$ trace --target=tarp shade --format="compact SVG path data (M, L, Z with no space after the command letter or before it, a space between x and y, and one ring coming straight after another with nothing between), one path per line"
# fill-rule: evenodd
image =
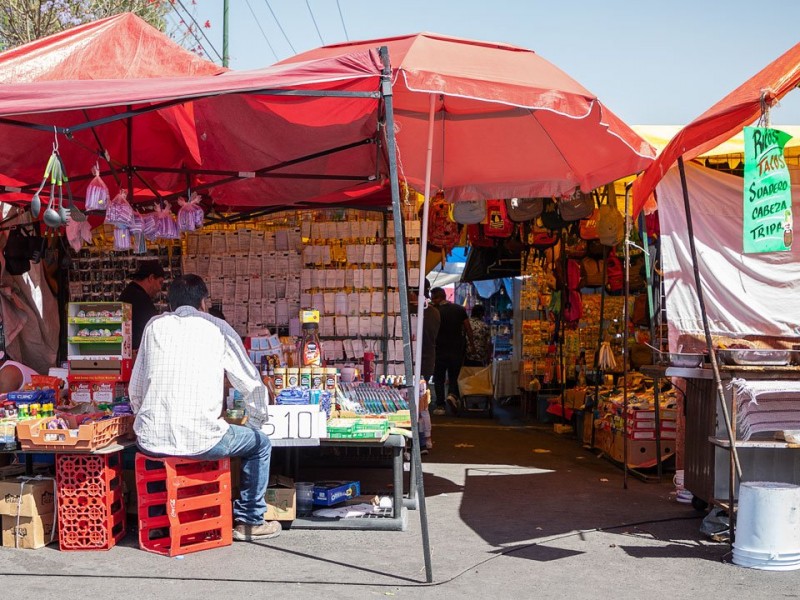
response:
M386 178L381 171L381 149L374 142L378 136L380 62L375 49L335 58L245 72L230 72L214 77L193 77L102 81L43 82L0 87L0 116L46 125L46 131L29 130L0 122L0 134L18 142L0 148L0 184L11 187L38 182L48 157L53 136L49 126L80 127L86 120L85 109L92 120L166 102L184 101L191 110L191 122L168 121L153 113L133 118L133 166L165 195L186 192L186 175L157 174L158 169L188 166L243 174L241 179L213 190L214 203L224 209L298 205L304 202L341 200L341 194L350 193L349 199L363 202L363 195L349 190L366 186L384 203L389 197L377 183ZM74 131L74 143L62 139L60 149L71 175L89 172L96 146L91 130ZM121 120L95 129L114 157L127 157L126 124ZM355 148L275 171L280 178L248 178L248 173L347 144L357 144ZM278 96L256 94L263 90L370 93L370 98ZM195 134L201 164L193 165L184 130ZM196 186L228 177L227 173L199 175L191 184ZM137 181L134 201L152 201L153 194ZM30 192L4 197L11 201L29 201ZM77 183L78 195L87 182ZM291 179L301 173L310 177Z
M800 83L800 42L722 99L685 127L671 140L658 157L634 183L632 190L634 215L637 215L659 181L681 156L687 161L706 152L737 134L746 125L754 123L762 114L762 99L766 106L773 106L785 95Z
M428 33L326 46L285 60L282 65L313 58L338 56L351 51L387 45L394 73L393 90L401 175L420 190L424 184L430 95L435 94L434 155L432 173L432 188L444 190L449 200L526 196L550 196L570 192L578 185L586 191L643 169L655 155L654 150L579 83L531 50L503 44L461 39Z
M742 255L742 178L687 163L686 168L687 182L692 202L692 215L701 279L711 334L737 338L742 336L795 338L800 335L800 305L797 301L800 290L800 244L794 243L791 251ZM674 168L667 173L658 186L662 260L669 320L669 338L671 351L703 351L705 344L703 325L696 290L687 231L682 189L679 174ZM800 187L792 186L794 219L800 218Z
M8 84L50 80L118 79L179 76L214 75L228 70L184 48L134 14L123 13L59 32L0 53L0 82Z

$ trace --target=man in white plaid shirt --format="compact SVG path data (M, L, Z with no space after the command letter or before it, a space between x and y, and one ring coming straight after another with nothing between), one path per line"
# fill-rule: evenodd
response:
M187 274L173 281L167 293L171 312L152 318L145 328L129 387L131 406L136 416L134 427L140 449L149 455L190 457L200 460L236 456L242 458L241 494L234 504L234 540L252 540L272 538L279 535L281 528L277 521L264 522L267 507L265 496L269 475L271 452L271 441L260 429L267 416L268 392L235 331L226 322L206 313L210 304L207 286L199 276ZM225 374L235 389L243 393L248 413L248 426L229 425L222 417Z

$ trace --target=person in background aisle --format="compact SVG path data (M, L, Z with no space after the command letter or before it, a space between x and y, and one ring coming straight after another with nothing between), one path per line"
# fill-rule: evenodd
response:
M426 300L423 315L423 330L421 368L421 378L428 382L434 374L436 351L436 342L440 326L440 316L437 308L427 301L430 296L430 283L426 278L424 290ZM426 455L432 447L431 424L429 406L420 406L419 417L419 426L421 453ZM418 289L412 289L409 294L410 313L419 314Z
M236 332L225 322L206 313L210 302L207 286L199 276L188 274L174 280L169 288L168 299L172 311L153 318L146 326L129 385L130 404L135 416L134 429L141 452L156 456L178 456L207 460L235 456L242 457L240 498L233 503L234 539L240 541L274 538L281 533L281 525L276 521L263 521L267 506L265 499L271 461L271 441L260 429L267 419L268 391ZM235 389L243 394L248 416L247 426L230 425L221 416L223 405L223 381L226 374Z
M492 346L489 326L484 321L485 313L485 309L483 305L475 305L472 309L469 321L472 332L474 343L473 347L467 351L464 366L485 366L489 364Z
M433 412L434 415L445 415L445 400L451 407L455 415L458 411L459 397L457 380L464 360L466 349L473 347L473 338L469 320L466 310L462 306L452 303L447 300L445 292L441 287L431 289L431 297L433 305L438 309L440 316L440 328L437 336L434 378L437 405ZM445 379L448 383L448 392L445 398Z
M132 349L138 350L145 327L150 319L158 314L154 301L162 289L165 273L159 261L155 259L139 261L136 272L131 275L131 281L121 293L118 301L132 304Z
M38 373L31 368L21 363L8 359L4 359L0 365L0 394L5 394L11 391L15 391L19 390L26 384L31 383L31 375L35 375Z

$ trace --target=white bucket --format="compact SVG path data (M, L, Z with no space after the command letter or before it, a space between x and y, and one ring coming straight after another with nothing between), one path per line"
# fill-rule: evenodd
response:
M800 486L776 482L744 482L740 484L737 520L733 553L733 563L741 566L766 570L793 570L800 569Z

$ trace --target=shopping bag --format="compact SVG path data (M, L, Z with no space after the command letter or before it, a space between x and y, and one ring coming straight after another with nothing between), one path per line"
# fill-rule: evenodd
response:
M480 367L463 366L459 374L458 381L459 392L461 396L472 396L477 395L492 396L494 392L492 380L492 366Z

